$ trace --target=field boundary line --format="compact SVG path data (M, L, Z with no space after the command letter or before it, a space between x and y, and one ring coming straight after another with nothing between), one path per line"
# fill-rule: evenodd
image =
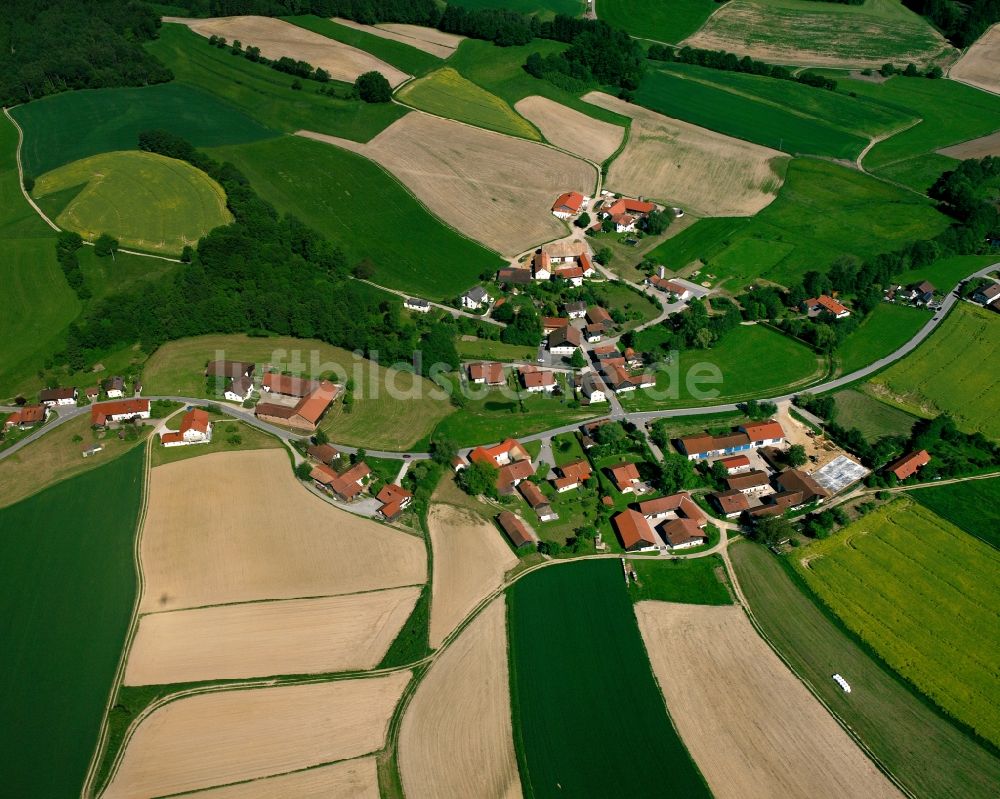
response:
M138 629L140 604L145 587L145 579L142 567L140 548L142 535L148 510L151 470L150 465L152 448L150 444L151 439L147 438L142 472L143 490L140 511L137 517L133 547L133 563L136 579L136 591L130 623L122 647L122 651L109 694L97 743L81 791L82 799L94 795L94 784L105 748L108 742L110 713L119 694L132 644Z
M763 629L754 614L739 585L738 579L727 552L724 561L730 572L730 578L737 589L737 594L743 598L740 604L753 627L761 638L788 669L829 714L876 767L902 794L910 799L919 799L887 766L870 748L860 736L817 692L810 681L796 670ZM753 545L750 541L747 545Z
M21 127L11 114L9 109L5 106L3 109L4 114L17 130L18 134L18 144L16 150L16 163L18 175L19 187L23 196L28 203L51 229L57 232L62 232L60 228L48 217L30 196L24 186L24 177L21 154L24 138L24 134Z

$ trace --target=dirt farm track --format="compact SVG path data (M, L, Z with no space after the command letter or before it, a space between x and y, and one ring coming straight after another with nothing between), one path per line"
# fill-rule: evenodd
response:
M736 606L705 606L646 601L634 605L639 625L656 676L677 729L717 799L772 799L776 797L809 797L813 799L902 799L902 794L876 768L838 724L757 634L743 610Z

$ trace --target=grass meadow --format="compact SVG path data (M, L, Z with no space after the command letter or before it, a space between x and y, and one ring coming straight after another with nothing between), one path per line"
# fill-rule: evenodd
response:
M715 555L708 557L687 560L633 559L628 564L637 573L638 583L630 582L629 593L633 601L653 600L710 605L727 605L733 602L728 588L722 577L724 570L721 557Z
M844 341L836 351L836 357L843 375L861 368L893 352L914 336L932 317L931 312L902 305L883 303L876 307Z
M868 394L854 389L846 389L833 394L837 413L837 423L847 428L857 428L868 440L873 441L883 436L894 435L908 437L917 418L899 409L881 402Z
M979 431L991 438L1000 437L1000 393L996 371L987 365L995 363L1000 351L1000 317L991 311L964 302L956 305L941 325L913 352L873 378L866 385L866 390L878 398L918 416L931 417L944 412L951 414L960 428L972 432Z
M615 26L625 30L634 37L668 43L676 43L693 34L703 25L710 15L721 6L714 0L678 0L668 3L656 0L600 0L600 18Z
M149 395L205 396L204 368L207 361L218 358L252 361L259 364L270 363L296 373L337 378L353 379L355 383L353 411L348 412L340 399L328 410L321 425L334 442L376 449L406 450L428 436L438 422L454 410L447 398L435 399L430 395L441 393L432 383L410 372L393 370L386 376L382 367L347 351L315 340L282 337L254 338L242 335L210 335L169 342L158 349L147 361L143 375L144 390ZM402 393L413 391L422 396L412 399L397 399L389 395L386 386L390 382Z
M685 73L664 69L648 70L634 98L639 104L670 117L677 118L722 133L792 154L808 154L838 158L855 158L868 143L868 139L843 129L829 120L802 113L791 98L783 105L773 104L734 90ZM820 94L834 94L810 87L801 87ZM764 81L774 81L769 78L758 78Z
M143 448L138 448L103 466L54 486L18 504L0 510L0 555L8 573L0 588L0 607L3 611L0 669L4 675L0 696L5 731L0 737L5 751L4 790L12 796L78 796L98 735L129 623L136 588L133 548L143 486Z
M930 281L943 293L952 289L963 280L976 271L997 261L996 255L962 255L945 258L927 266L911 269L899 276L900 282L908 285L926 280Z
M352 266L366 260L373 266L373 282L436 300L453 298L477 282L481 273L497 270L504 263L498 256L443 224L420 204L406 188L372 161L332 145L295 136L211 151L220 159L232 161L248 178L257 191L280 211L291 213L327 237L344 251Z
M879 661L820 606L798 578L764 547L748 542L738 542L728 549L737 577L760 629L790 666L834 712L847 723L884 766L913 794L924 799L991 799L1000 780L1000 759L939 713ZM833 673L842 673L852 685L852 694L846 694L830 679Z
M1000 478L979 480L972 480L915 490L909 494L913 499L950 523L1000 550Z
M532 124L522 117L505 101L464 77L451 67L443 67L423 77L408 83L397 92L396 97L402 102L435 115L458 120L479 127L510 135L537 141L543 138Z
M807 347L782 334L760 325L737 327L709 350L687 350L680 353L678 373L680 378L676 396L666 400L654 400L645 389L621 395L620 399L626 410L650 410L662 408L717 404L780 394L796 386L801 388L823 376L824 368L819 358ZM704 399L694 397L687 384L687 374L697 379L698 364L712 364L720 370L723 379L718 383L708 382L694 385L704 390L717 391L717 395ZM673 384L673 374L669 371L657 372L656 390L667 391ZM647 334L654 335L656 328L644 330L635 346L639 350L647 351ZM762 357L766 359L767 368L762 368Z
M152 443L151 462L152 467L213 453L278 448L283 446L277 438L256 428L249 424L221 414L212 414L213 435L211 443L176 447L164 447L157 436ZM178 429L182 415L176 415L169 424L170 429Z
M1000 720L995 711L1000 703L1000 627L996 614L1000 591L1000 553L907 498L879 508L828 539L812 544L794 556L795 568L817 595L891 666L944 709L995 745L1000 743Z
M529 360L535 357L537 352L536 348L520 345L509 344L498 341L463 336L456 343L456 349L461 359L483 359L503 361L508 362L520 360Z
M385 62L411 75L419 76L441 65L443 59L402 42L384 38L364 31L338 24L332 20L312 15L281 17L285 21L353 47L370 53Z
M949 221L924 198L840 165L814 159L798 158L790 161L785 180L776 200L751 219L702 219L655 249L648 257L677 270L697 259L709 262L707 272L716 275L716 280L731 279L744 282L760 277L785 285L798 279L809 269L824 270L836 259L848 253L862 259L895 249L896 245L932 236L947 227ZM716 269L716 260L722 258L725 267L727 249L743 239L755 239L766 244L775 244L782 250L793 247L775 264L762 246L756 260L744 263L734 257L728 270Z
M22 157L25 171L36 178L57 167L99 153L137 149L138 133L150 129L163 129L182 136L198 147L243 143L275 136L275 132L229 104L194 86L173 82L138 88L117 88L67 92L49 96L14 109L12 114L24 130L25 136Z
M232 221L222 187L202 171L185 162L155 154L133 150L99 154L65 165L43 175L36 182L32 195L61 228L75 231L91 242L105 231L115 236L123 246L156 253L178 255L185 246L194 245L207 231ZM52 206L47 202L50 198L56 201ZM67 192L73 192L72 198L66 198Z
M597 560L545 568L517 582L509 591L508 609L514 737L525 797L558 797L659 796L710 797L709 790L670 722L645 652L618 561Z
M209 45L206 40L183 25L167 24L161 28L159 38L147 44L146 49L172 70L178 83L199 88L254 119L259 124L276 131L292 132L301 129L308 129L361 142L367 141L406 113L406 109L393 103L369 104L356 100L341 99L319 94L320 84L314 81L304 81L302 90L292 90L293 77Z

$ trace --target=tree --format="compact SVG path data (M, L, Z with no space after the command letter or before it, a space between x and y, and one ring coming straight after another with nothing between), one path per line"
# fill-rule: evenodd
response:
M301 81L297 78L293 80L291 85L291 89L298 91L302 89L303 85Z
M322 68L316 68L314 75L315 80L321 83L327 83L332 78L329 72Z
M358 463L363 462L367 454L365 448L358 448L353 456L351 456L352 463Z
M194 250L186 244L182 251L181 258L182 263L190 263L193 259L194 254Z
M903 73L905 77L916 77L920 75L915 64L911 62L906 67Z
M671 221L671 217L668 213L654 210L647 217L644 224L644 228L645 232L651 235L660 235L666 230Z
M675 493L692 484L695 476L691 462L684 456L674 453L667 453L661 466L660 473L661 486L662 490L668 493Z
M391 99L392 89L386 78L380 73L376 71L370 71L359 76L356 80L355 89L360 99L367 103L388 103Z
M111 255L113 259L119 247L119 241L107 233L102 233L95 242L95 254L99 257L105 257Z
M591 218L587 212L582 212L579 216L575 221L574 224L578 227L582 229L586 229L590 227L592 221Z
M295 474L298 479L302 480L306 480L310 479L312 468L311 464L304 460L295 467Z
M328 435L324 429L318 429L314 435L313 440L316 445L321 446L328 444L330 440Z
M613 258L613 252L610 248L605 246L598 250L595 254L595 258L599 264L607 266L606 265L610 264Z
M602 232L609 233L616 232L616 224L610 217L606 217L601 224L601 228Z
M889 77L895 74L896 70L894 66L890 63L886 63L882 65L879 71L882 77Z
M578 348L574 350L574 351L569 361L570 366L577 369L582 368L586 365L586 361L580 349Z
M778 516L761 518L756 521L749 535L751 539L770 547L775 545L784 540L791 538L794 534L794 528L788 520Z
M487 463L476 462L459 472L458 482L461 488L467 493L474 496L480 495L495 496L497 492L496 485L498 474L497 468Z
M446 437L441 437L432 441L431 446L431 455L434 461L444 466L450 466L453 459L457 456L458 450L457 446L454 441Z
M797 467L804 465L806 463L807 459L806 451L804 446L800 444L793 444L786 453L786 459L790 466Z

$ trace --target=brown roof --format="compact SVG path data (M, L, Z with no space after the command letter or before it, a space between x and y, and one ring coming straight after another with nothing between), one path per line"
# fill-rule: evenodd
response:
M295 409L298 415L311 424L315 425L332 402L339 390L336 384L323 380L311 392L298 403Z
M725 482L730 489L740 490L753 488L769 484L769 478L766 472L758 470L748 472L734 475L727 477Z
M554 330L568 325L570 321L567 317L542 317L542 328L548 330Z
M669 545L673 547L688 543L695 540L706 540L707 536L702 532L698 524L689 519L679 518L667 522L660 526L659 530Z
M763 441L769 439L780 439L784 438L784 433L783 429L779 423L773 420L758 422L750 422L741 426L741 428L753 442Z
M664 513L673 512L695 522L699 526L707 523L707 518L702 511L687 492L680 492L668 496L646 501L639 504L638 509L643 516L655 516Z
M716 450L748 445L751 441L745 433L732 433L727 435L715 436L705 434L682 437L680 441L685 452L689 454L697 454Z
M808 299L805 302L808 308L812 308L817 305L824 310L834 315L838 315L848 310L845 306L838 301L826 295L822 295L816 298Z
M621 489L631 484L631 482L639 480L639 475L637 467L634 463L623 463L610 469L612 478L617 487Z
M898 459L890 464L886 467L890 472L894 473L899 480L905 480L914 474L921 468L929 462L931 458L929 454L925 449L919 451L910 453Z
M548 500L536 484L528 480L523 480L518 487L519 491L532 508L536 508L543 504L547 504Z
M582 341L580 332L576 327L569 326L559 328L551 333L549 339L549 346L550 348L567 344L575 347L579 347Z
M274 403L260 402L255 407L254 411L256 416L260 417L265 416L280 419L289 419L296 415L296 408L294 407Z
M340 455L339 451L330 444L325 444L321 445L315 445L308 447L307 452L309 456L324 464L328 464L332 461L338 459Z
M590 306L587 311L586 315L587 321L595 325L595 323L605 325L612 323L612 320L609 313L602 306Z
M722 464L726 469L740 468L751 465L748 457L744 455L737 455L720 459L718 463Z
M727 491L718 493L712 495L716 501L723 513L727 515L740 512L749 508L749 502L745 494L735 488Z
M254 363L228 360L218 360L207 363L205 376L226 377L235 379L253 373L255 367Z
M627 550L638 548L644 545L649 546L657 544L651 527L642 514L634 510L628 509L614 516L613 521L621 539L623 547Z
M378 510L383 516L390 520L395 519L403 509L403 504L413 496L412 493L396 484L386 484L378 493L376 497L377 501L382 502L382 507Z
M493 466L497 465L497 458L506 452L511 460L521 460L528 459L528 453L516 439L509 438L491 447L478 446L469 453L469 460L475 463L483 462Z
M342 474L338 475L330 484L334 491L345 499L352 499L359 494L362 490L361 480L371 474L370 468L363 461L354 465Z
M613 215L628 212L636 214L647 214L655 210L655 204L650 202L623 197L616 200L610 205L602 209L603 212Z
M815 481L811 476L797 469L787 469L779 474L776 479L777 484L786 491L791 492L801 491L803 495L803 501L807 502L828 497L830 493Z
M540 370L524 373L522 377L526 388L542 387L555 385L555 376L553 372L549 371L543 371Z
M561 194L552 206L552 211L568 211L575 214L580 210L584 200L583 195L574 191Z
M280 394L299 397L303 397L312 392L316 387L316 382L310 379L284 375L274 372L269 372L263 376L263 387Z
M580 459L560 467L557 467L564 477L574 477L581 481L587 480L591 475L591 468L589 462L582 459Z
M123 414L136 415L143 412L148 412L150 407L149 399L123 399L94 404L91 408L92 424L103 424L108 417Z
M496 518L501 527L508 536L516 548L532 542L532 538L523 521L509 511L503 511Z
M479 362L470 364L468 368L470 379L474 381L480 380L484 380L489 384L499 384L504 382L503 365L497 362Z
M70 399L74 397L75 393L75 388L70 387L68 388L54 388L46 389L40 392L39 396L40 402L53 401L57 401L63 399Z
M529 284L532 279L531 270L523 268L509 268L499 270L497 278L499 283Z
M46 413L46 409L44 405L26 405L10 414L5 423L7 425L23 425L36 424L45 420Z
M530 460L519 460L501 467L498 472L497 483L498 490L506 493L512 490L514 482L518 480L524 480L534 474L534 468Z

